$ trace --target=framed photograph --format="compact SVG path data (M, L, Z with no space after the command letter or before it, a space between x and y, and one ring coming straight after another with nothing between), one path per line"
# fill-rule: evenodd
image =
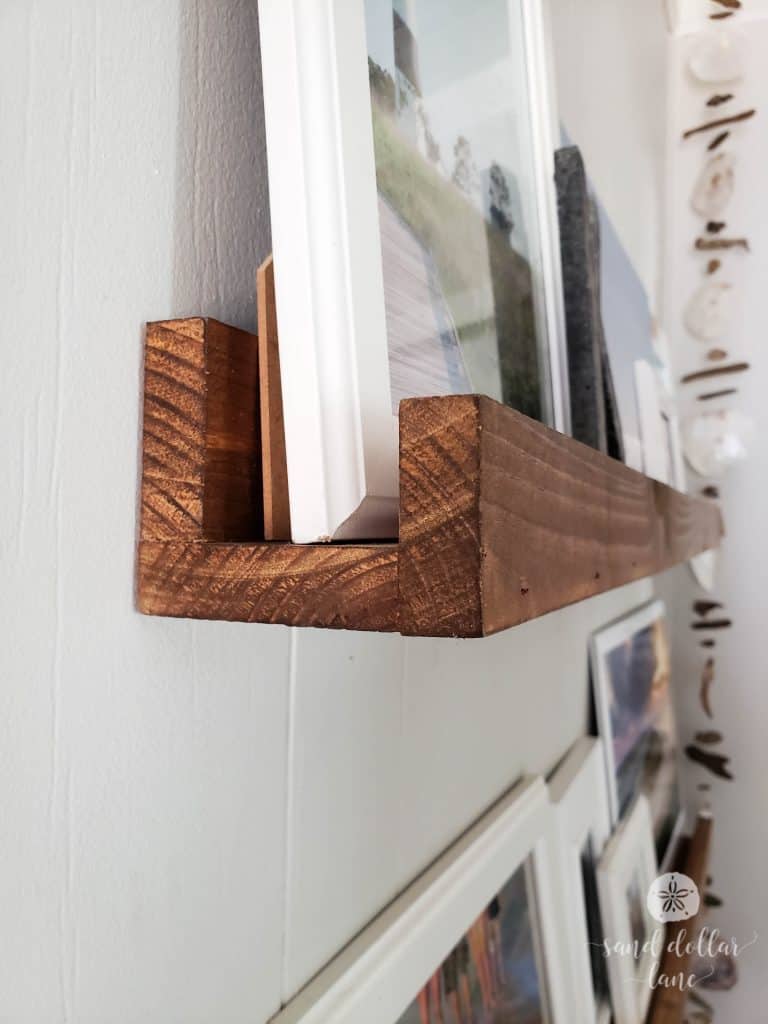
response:
M653 943L656 924L647 907L647 896L658 875L649 807L645 797L639 795L626 818L609 843L598 868L598 883L605 938L611 952L607 959L615 1024L641 1024L645 1021L652 995L652 979L658 960L659 943Z
M626 813L636 795L641 792L648 800L658 861L664 866L668 863L684 822L678 770L678 737L671 691L670 658L664 603L653 601L593 635L591 641L591 665L597 725L603 744L612 821L616 825Z
M524 780L410 887L276 1018L275 1024L408 1024L513 1021L528 1024L570 1022L566 982L561 974L563 955L560 944L567 939L557 915L559 881L553 859L553 811L542 779Z
M647 476L680 490L685 490L685 472L677 408L673 396L668 390L659 371L644 359L635 362L635 381L643 456L643 471Z
M479 5L452 0L259 0L259 8L278 328L293 539L300 542L397 536L397 411L402 397L475 392L486 394L567 432L563 315L546 42L540 5L534 0L497 0Z
M562 880L561 928L569 934L567 946L572 1019L587 1024L610 1024L612 1012L608 963L603 951L604 934L601 917L598 891L597 868L611 834L611 816L607 789L602 740L586 736L577 742L556 771L549 783L550 795L555 809L559 867Z

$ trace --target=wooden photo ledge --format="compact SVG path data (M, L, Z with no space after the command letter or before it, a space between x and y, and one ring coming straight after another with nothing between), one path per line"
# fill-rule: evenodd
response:
M488 635L626 583L653 574L718 545L723 530L717 506L710 501L683 495L490 399L476 395L407 400L400 405L400 539L387 543L297 545L265 537L288 536L287 476L275 435L282 433L281 408L259 372L259 338L209 319L191 319L149 324L146 332L140 530L137 575L138 609L147 614L208 619L398 632L406 635L472 637ZM262 360L271 357L263 332L271 332L269 308L261 302Z

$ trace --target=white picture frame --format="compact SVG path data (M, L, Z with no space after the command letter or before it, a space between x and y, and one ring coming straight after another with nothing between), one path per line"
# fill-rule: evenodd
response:
M649 808L645 797L639 795L625 820L610 840L598 869L598 881L601 911L606 940L611 951L607 958L615 1024L644 1024L653 992L652 982L659 960L664 937L663 927L656 924L647 907L647 896L658 875ZM637 941L638 957L626 950ZM661 929L661 937L656 936L657 929Z
M592 947L597 938L587 916L593 912L595 922L600 921L600 906L587 907L587 900L597 900L597 867L612 833L611 816L606 780L603 744L599 738L583 737L572 748L549 781L550 796L555 810L558 842L558 860L563 898L561 916L561 927L569 936L567 951L572 1019L587 1024L611 1024L612 1010L609 991L604 994L597 993L593 972L593 957L602 958L602 951ZM587 892L582 861L586 852L592 862L595 892ZM607 970L607 963L602 959L603 969ZM596 930L602 931L601 923Z
M364 0L258 0L277 311L292 534L295 542L397 537L398 511L398 423L392 409L364 9ZM554 184L554 152L545 31L541 5L535 0L509 0L510 7L522 7L525 25L537 208L544 270L542 286L552 402L551 426L569 431L559 241Z
M659 372L646 361L638 360L635 364L635 379L643 457L643 470L645 475L682 491L686 491L686 479L677 405L673 395L668 391Z
M541 778L525 778L462 837L369 926L275 1018L272 1024L395 1024L477 918L521 866L527 864L537 924L537 967L545 981L547 1021L559 1024L570 1022L566 979L562 973L564 935L557 916L559 883L555 862L554 818L545 783Z
M633 638L666 617L666 609L663 600L655 599L591 635L590 642L590 659L597 730L603 742L605 769L612 825L617 827L622 817L622 802L619 789L612 706L615 697L609 666L610 654L631 642ZM670 817L666 824L667 839L658 853L658 860L665 869L673 856L675 847L684 827L685 817L679 773L678 739L672 697L668 692L669 706L667 710L673 732L674 749L672 753L676 782L677 798L670 801Z

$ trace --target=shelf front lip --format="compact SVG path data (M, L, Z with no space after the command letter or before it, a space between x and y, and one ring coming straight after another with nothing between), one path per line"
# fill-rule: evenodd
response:
M138 608L144 614L201 619L264 623L384 632L398 631L397 544L341 545L296 545L277 542L229 543L198 541L140 541L138 557Z
M410 400L400 406L401 451L400 583L401 631L412 635L487 636L603 592L658 573L719 545L723 530L719 509L711 501L685 495L482 395Z
M400 542L303 545L251 539L261 481L260 444L253 407L258 391L257 338L212 320L196 319L147 325L140 535L137 565L137 606L145 614L403 633L410 636L467 637L487 636L632 581L655 574L718 545L723 531L720 513L714 502L681 494L482 395L410 399L400 405Z

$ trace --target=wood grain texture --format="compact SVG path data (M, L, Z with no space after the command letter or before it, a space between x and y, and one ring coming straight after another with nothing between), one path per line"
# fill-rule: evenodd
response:
M401 631L408 634L479 636L493 633L612 588L655 573L719 544L722 528L719 510L710 504L678 493L481 395L407 401L401 404L401 480L400 563Z
M259 379L264 535L267 540L291 541L290 509L278 339L273 260L271 256L258 269L257 280Z
M141 543L139 562L139 609L146 614L167 616L391 632L398 628L397 545L296 545L277 543L241 544L157 541Z
M697 917L689 921L672 923L668 926L665 937L665 948L660 967L661 974L668 979L687 977L689 957L684 952L685 942L695 942L705 905L704 901L714 822L710 816L700 815L697 821L693 836L683 844L678 869L692 879L698 887L702 897L701 909ZM673 988L657 987L648 1018L649 1024L680 1024L684 1016L687 994L679 984ZM678 938L682 952L678 953L675 948Z
M141 539L168 540L184 539L245 540L263 537L258 408L256 399L258 380L258 352L254 336L213 320L195 319L148 324L146 332L143 431Z
M482 632L483 609L482 578L483 559L480 531L480 476L481 442L477 400L469 396L447 399L419 399L400 402L400 474L399 557L400 629L404 635L475 636Z
M155 615L386 631L397 630L397 544L304 546L264 542L260 418L259 344L256 337L212 320L194 319L149 324L146 329L140 543L137 570L138 610ZM270 338L274 338L274 302L269 298L271 268L263 267L260 277L266 300L261 306ZM279 528L280 511L273 502L273 528Z
M718 544L723 529L716 504L684 496L487 398L472 395L406 400L400 406L400 543L302 546L264 540L257 338L213 321L197 319L148 325L146 347L141 529L137 575L139 609L148 614L400 632L409 636L485 636L635 579L656 573ZM281 515L273 503L273 530Z

